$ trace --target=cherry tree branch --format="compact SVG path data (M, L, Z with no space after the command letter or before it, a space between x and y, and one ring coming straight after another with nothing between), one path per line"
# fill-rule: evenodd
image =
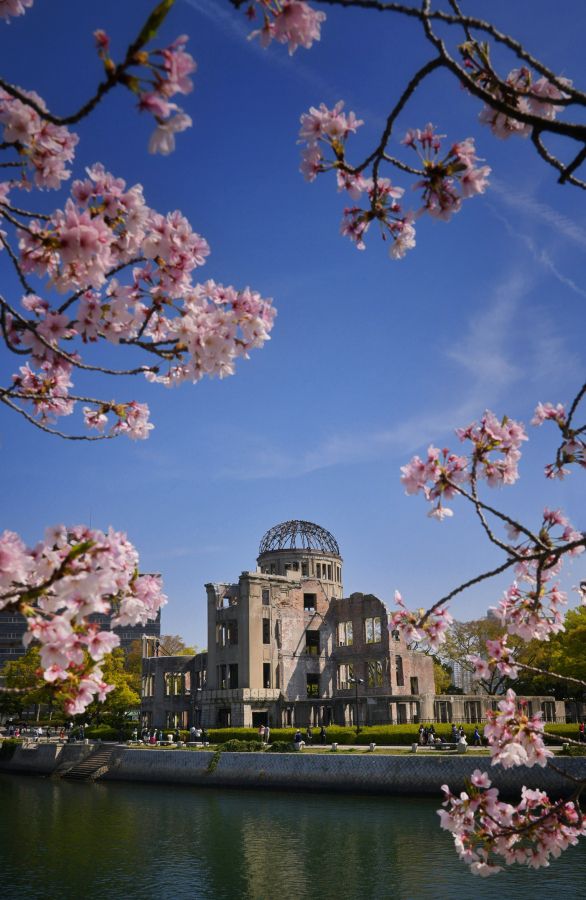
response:
M31 424L40 430L63 439L75 441L96 441L110 439L117 436L113 434L87 435L74 435L65 433L49 427L24 410L4 395L0 393L0 401L22 416Z
M0 86L10 95L35 111L42 119L55 125L70 125L78 122L90 114L110 91L120 83L124 83L127 76L127 71L131 66L141 64L137 56L145 44L152 39L175 3L175 0L162 0L152 12L134 41L129 45L123 62L115 66L98 86L94 95L79 108L75 113L64 116L58 116L45 109L41 105L4 79L0 78Z

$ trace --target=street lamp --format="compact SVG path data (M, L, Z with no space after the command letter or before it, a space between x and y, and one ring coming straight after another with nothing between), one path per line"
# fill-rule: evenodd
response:
M355 709L356 731L357 735L361 731L359 717L359 708L358 691L359 685L364 684L364 680L361 678L356 678L352 676L348 678L348 682L355 685Z

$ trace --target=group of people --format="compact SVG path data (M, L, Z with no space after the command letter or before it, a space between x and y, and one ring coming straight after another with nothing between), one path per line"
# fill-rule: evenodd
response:
M265 725L261 724L258 729L258 733L261 743L265 744L269 744L270 738L271 729L268 723Z
M34 726L9 722L7 725L6 733L8 738L32 738L33 742L45 738L49 741L55 739L72 741L76 739L84 740L85 736L85 725L78 726L76 730L73 722L69 722L66 726L55 726L49 725L44 728L41 726Z
M444 743L461 744L467 744L466 734L463 725L457 726L452 722L450 736L447 741L443 740L437 735L433 724L427 726L421 725L419 729L419 736L418 741L420 746L436 746ZM477 725L475 726L472 741L474 746L482 746L482 737Z
M201 743L205 744L209 743L209 736L205 728L200 728L195 726L191 726L190 731L190 743Z
M156 745L164 742L166 733L168 736L169 732L165 732L161 729L148 730L145 726L141 733L141 739L142 743L150 745ZM189 734L189 740L193 743L201 743L205 744L209 743L209 737L205 728L198 728L191 726ZM172 733L173 740L176 744L181 742L182 738L179 728L177 726ZM133 733L133 739L137 741L137 730L135 729Z
M294 735L293 742L296 744L304 743L302 744L313 745L314 731L311 725L308 725L305 734L305 738L302 734L301 730L298 727ZM322 725L319 730L319 737L321 744L327 744L327 731L325 725Z

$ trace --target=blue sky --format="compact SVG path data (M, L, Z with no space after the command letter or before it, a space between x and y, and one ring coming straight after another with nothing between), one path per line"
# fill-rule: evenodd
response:
M451 141L474 135L479 153L493 169L490 191L468 202L450 224L421 220L415 249L403 261L391 261L374 230L362 254L338 234L344 201L326 175L310 186L299 175L298 121L309 105L343 99L366 123L353 142L357 160L376 143L384 117L409 75L430 55L411 24L374 14L328 10L321 43L290 58L282 45L263 51L245 38L249 27L223 0L179 0L160 35L163 44L186 32L198 66L194 92L182 103L195 122L171 158L150 157L145 150L152 123L134 111L131 95L119 90L76 128L81 137L75 173L97 160L130 183L142 182L148 203L162 212L179 208L211 243L212 253L201 275L273 296L279 312L271 343L240 365L237 376L170 391L138 381L103 382L95 393L148 401L156 428L147 442L64 443L46 436L0 411L2 524L34 543L48 524L86 522L125 530L140 551L143 571L161 571L170 601L163 614L163 630L205 646L205 581L234 580L242 570L254 567L260 537L272 525L292 517L313 520L333 532L342 548L345 590L372 592L389 602L398 587L412 606L421 606L498 561L469 512L457 503L455 518L441 525L426 518L423 500L404 496L398 468L430 443L457 446L450 428L467 423L488 408L529 422L537 400L570 400L584 372L585 234L582 193L559 185L524 140L499 142L477 123L478 104L441 73L422 88L402 115L396 137L431 120ZM100 74L90 35L99 26L110 32L118 58L143 22L151 2L48 3L37 0L31 12L0 31L3 76L42 95L56 112L68 113L88 97ZM514 3L468 3L470 12L491 14L499 26L510 29L557 71L581 83L586 10L581 3L566 3L554 29L545 2ZM585 528L583 493L577 472L561 485L547 484L540 473L554 453L554 430L532 430L517 486L489 499L534 524L544 504L564 508L576 526ZM473 618L498 601L504 583L492 583L453 605L457 618ZM17 299L18 290L2 258L4 286ZM568 577L569 586L585 575L578 562ZM60 202L53 192L40 198L45 209ZM13 370L13 360L2 360L4 378Z

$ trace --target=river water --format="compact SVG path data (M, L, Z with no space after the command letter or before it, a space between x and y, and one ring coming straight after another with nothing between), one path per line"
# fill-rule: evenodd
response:
M84 900L118 898L190 898L212 900L282 900L362 898L391 898L399 900L530 900L537 898L586 899L586 843L571 849L545 871L511 870L487 880L473 877L455 855L449 835L438 828L437 801L417 798L407 799L307 793L258 792L122 783L74 783L33 777L0 775L0 896L22 900Z

